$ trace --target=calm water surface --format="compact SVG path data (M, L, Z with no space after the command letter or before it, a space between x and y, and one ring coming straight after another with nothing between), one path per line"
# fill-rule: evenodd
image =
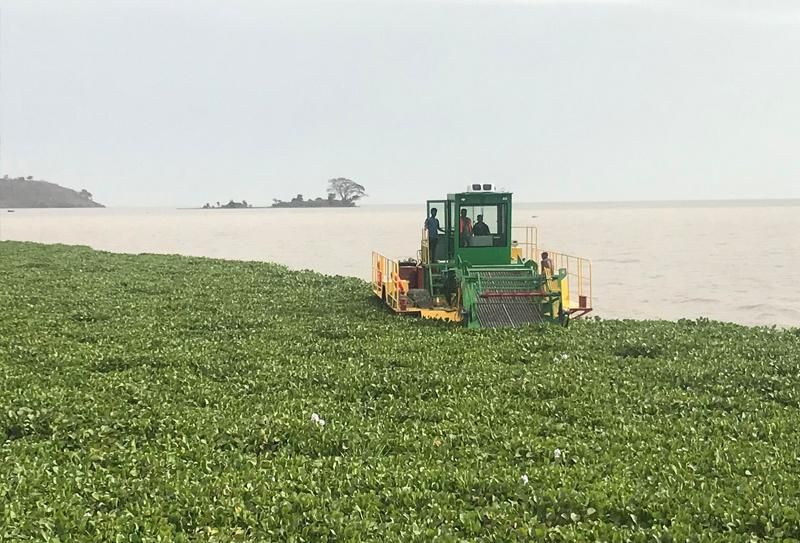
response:
M746 324L800 326L800 204L783 205L768 204L649 207L645 205L557 206L515 205L515 224L538 226L541 246L593 259L594 308L604 318L693 318L701 316ZM376 249L391 257L416 256L425 209L418 206L367 206L353 209L282 209L214 210L125 209L18 210L0 215L0 239L88 245L98 249L130 253L165 253L278 262L297 269L312 269L329 274L350 275L369 279L371 250Z

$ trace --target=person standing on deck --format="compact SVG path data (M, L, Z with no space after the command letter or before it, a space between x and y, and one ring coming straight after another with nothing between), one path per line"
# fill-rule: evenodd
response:
M425 226L428 235L429 257L429 262L436 262L437 260L436 251L438 243L438 236L440 231L443 232L440 227L437 217L437 208L432 208L430 211L430 215L425 222Z
M552 277L554 270L554 266L552 260L547 252L541 252L541 261L540 265L541 269L541 273L548 277Z
M469 239L471 238L473 231L472 223L471 219L467 215L467 209L462 208L460 212L459 227L459 237L462 248L469 245Z

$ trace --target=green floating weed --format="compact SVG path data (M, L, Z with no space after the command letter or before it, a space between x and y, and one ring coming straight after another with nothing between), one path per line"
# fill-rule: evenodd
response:
M396 317L376 303L362 280L292 271L273 264L148 255L114 255L84 248L1 242L0 257L0 541L645 541L800 540L800 337L797 330L751 328L707 321L651 322L590 320L562 328L469 331L452 325Z

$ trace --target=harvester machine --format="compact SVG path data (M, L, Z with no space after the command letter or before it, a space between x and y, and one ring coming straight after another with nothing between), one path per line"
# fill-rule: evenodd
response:
M591 312L591 262L586 259L552 251L540 251L537 229L532 226L511 227L512 193L496 191L492 184L473 184L466 192L449 194L446 199L427 201L427 217L417 258L392 260L375 251L372 256L372 290L396 313L460 322L471 328L517 327L534 323L549 322L567 325L570 320Z

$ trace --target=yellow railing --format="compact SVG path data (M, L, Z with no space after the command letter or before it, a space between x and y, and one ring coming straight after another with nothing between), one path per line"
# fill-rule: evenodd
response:
M538 229L533 226L514 226L512 229L512 259L516 260L517 253L523 260L529 260L538 261Z
M592 307L592 265L590 260L584 258L548 250L548 255L552 261L556 272L562 269L566 270L566 304L569 309L584 309ZM542 250L539 245L538 238L538 229L534 226L514 226L512 230L512 240L516 242L518 252L524 260L532 260L538 264L540 263ZM512 242L512 258L514 255L515 246Z
M373 291L377 296L382 297L383 286L385 277L384 273L385 261L385 257L376 251L372 251L371 282L371 286Z
M398 262L387 258L381 254L373 251L372 256L372 288L376 295L385 299L386 303L393 309L397 311L406 311L407 303L406 295L408 291L408 281L400 278Z
M584 258L548 250L547 252L549 257L552 261L555 269L554 271L565 270L569 296L565 303L568 309L587 309L592 308L592 265L590 260Z
M421 248L418 255L420 261L424 264L428 264L430 261L429 246L428 233L427 229L423 228L421 238Z

